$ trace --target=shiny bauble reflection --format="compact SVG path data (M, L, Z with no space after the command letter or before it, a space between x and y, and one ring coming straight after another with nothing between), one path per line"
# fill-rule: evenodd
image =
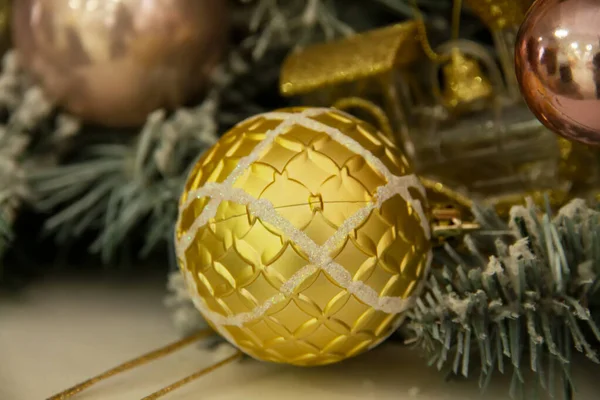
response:
M39 82L49 97L70 112L85 120L110 126L133 126L143 123L148 114L158 108L175 108L200 92L206 84L208 76L219 61L227 42L227 2L222 0L20 0L13 3L13 32L15 44L22 64Z
M524 99L532 111L544 125L566 138L592 145L600 144L600 0L537 0L529 11L519 32L516 48L516 72Z

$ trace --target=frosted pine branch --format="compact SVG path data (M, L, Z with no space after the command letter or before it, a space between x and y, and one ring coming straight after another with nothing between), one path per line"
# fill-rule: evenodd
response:
M261 59L269 48L278 47L299 47L313 41L317 38L328 40L338 36L346 36L355 32L352 28L337 17L335 10L330 1L324 0L257 0L250 24L250 30L256 33L245 40L245 46L252 49L254 59Z
M165 298L164 302L167 308L172 309L172 320L177 330L184 336L207 327L207 323L203 319L201 315L192 302L185 284L182 274L177 270L169 275L167 286L168 294Z
M0 108L9 114L0 124L0 257L7 246L12 224L22 203L31 200L32 194L27 181L28 168L56 163L58 155L55 147L79 130L78 122L61 115L54 119L52 105L37 86L32 86L27 75L22 71L15 53L10 51L2 59L2 72L0 76ZM47 127L43 133L40 129L41 125ZM45 151L38 151L43 147Z
M513 236L496 237L494 254L486 261L483 255L488 253L489 237L470 237L464 242L470 251L463 255L448 246L437 256L444 266L434 270L426 289L411 314L410 330L415 334L411 340L431 354L431 364L439 368L448 367L456 374L467 376L475 370L480 370L480 387L485 388L495 371L504 372L511 368L513 376L510 393L515 398L525 390L526 369L533 372L539 386L554 395L556 379L562 383L561 390L568 399L573 382L570 373L571 354L575 351L581 352L594 362L599 362L596 349L600 343L600 329L593 319L587 306L598 278L600 262L600 214L589 208L580 200L574 200L560 211L553 220L548 214L541 215L535 208L513 207L510 224Z
M50 169L37 171L30 177L38 198L35 205L44 210L55 210L55 214L46 221L46 228L55 232L60 242L78 236L87 231L98 230L98 235L90 250L100 253L107 263L133 231L145 224L146 239L143 253L149 252L156 244L170 239L177 210L177 202L190 162L216 141L215 99L209 96L204 102L194 109L181 109L168 119L163 111L157 111L149 116L147 122L133 144L121 143L91 145L81 150L81 161Z
M158 244L170 243L173 227L177 214L177 203L189 168L201 153L216 142L221 126L227 118L235 123L253 113L263 111L249 103L246 96L236 88L237 78L248 73L249 65L237 49L230 52L225 61L211 76L209 89L203 101L194 108L178 108L170 117L161 109L151 114L135 139L127 141L128 136L123 135L121 140L113 138L101 144L85 144L77 149L76 160L53 168L34 168L29 176L36 197L34 205L40 210L53 213L44 226L55 236L59 243L76 238L87 232L96 232L97 236L90 250L101 254L105 262L111 261L116 251L126 245L130 237L141 230L145 235L143 255L147 254ZM230 107L235 107L235 112L229 113L223 109L222 101L227 101ZM64 125L69 127L69 121L65 119ZM107 138L111 130L106 129Z

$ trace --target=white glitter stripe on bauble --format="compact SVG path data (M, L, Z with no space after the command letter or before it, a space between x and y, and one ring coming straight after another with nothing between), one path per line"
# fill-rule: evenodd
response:
M287 129L295 125L299 124L301 120L308 116L321 115L325 109L317 108L306 110L301 113L294 114L290 113L274 112L253 116L238 124L238 126L252 121L262 117L266 119L277 120L282 120L283 122L275 128L265 133L265 138L254 148L250 154L240 159L233 171L222 183L232 186L238 178L255 162L262 156L264 151L269 149L269 148L277 137L286 132ZM180 215L197 197L191 192L189 192L186 201L180 208Z
M323 124L308 117L329 113L330 108L307 109L300 113L273 112L255 116L245 121L246 122L260 118L283 121L280 125L265 134L265 139L258 144L248 156L242 158L232 173L220 184L210 183L199 189L190 192L185 203L181 206L177 224L180 225L183 212L196 199L209 196L211 199L189 229L182 235L181 240L176 240L176 249L185 271L187 263L184 253L193 240L198 230L213 218L220 203L224 200L228 200L247 205L253 214L277 227L308 255L312 265L307 265L283 284L280 293L248 313L244 313L233 316L224 316L202 306L204 314L216 324L229 325L240 325L261 316L274 304L285 299L285 294L289 294L308 277L320 268L328 272L339 285L368 305L378 310L390 313L404 312L410 306L409 300L395 297L379 297L375 291L362 282L353 282L351 274L338 264L332 261L329 254L336 248L337 243L342 240L366 219L372 210L381 206L384 201L397 194L401 195L415 210L419 215L423 229L429 239L430 228L421 203L410 195L408 188L413 187L424 193L424 189L416 176L412 175L400 177L393 175L382 162L359 144L336 129ZM277 213L274 207L268 200L256 199L241 189L235 189L231 187L250 165L259 159L262 154L278 136L294 125L301 125L309 129L327 134L334 140L365 159L375 167L388 179L388 183L377 189L377 204L369 204L344 221L336 233L321 247ZM335 110L341 114L348 115L342 112Z
M258 160L274 141L277 137L285 133L288 128L297 125L303 126L314 131L327 134L330 138L354 153L363 157L385 177L388 182L406 177L399 177L391 173L384 163L363 147L356 141L335 128L326 125L308 117L312 117L328 113L333 110L326 108L312 108L299 113L272 112L256 115L240 123L243 124L261 118L268 120L282 120L283 122L275 128L267 132L264 139L255 147L249 155L241 158L232 172L222 183L231 186L246 170L252 164ZM420 201L413 199L407 189L399 194L412 206L419 216L420 223L428 240L431 236L431 228L425 214L423 206ZM202 197L199 193L200 189L189 192L185 202L180 208L178 222L181 218L183 211L189 207L193 201ZM425 189L415 175L414 179L415 183L411 186L415 188L425 197ZM205 207L215 211L219 205L215 199L211 199ZM352 116L339 110L334 111L351 118Z
M370 164L376 168L386 179L389 183L397 179L401 179L406 178L393 175L382 161L360 145L357 141L346 135L337 129L324 124L315 120L308 118L302 118L298 124L314 131L325 133L332 139L354 153L361 156ZM430 239L431 229L420 201L413 199L408 190L401 193L396 193L401 195L407 203L411 204L419 216L421 225L427 238ZM413 176L416 183L413 186L425 197L425 190L416 176Z
M272 297L251 311L228 316L203 308L206 317L215 324L240 326L261 317L272 306L282 301L299 287L305 279L319 270L325 271L337 284L362 302L376 310L391 314L404 313L412 304L413 298L403 299L399 297L381 296L373 289L361 281L353 281L352 276L344 267L332 260L331 254L348 235L361 225L372 211L380 208L386 200L406 189L400 177L377 190L381 194L374 203L370 203L345 220L336 232L323 246L319 246L305 233L297 228L288 220L279 214L271 202L266 199L256 199L242 189L228 187L218 183L210 183L201 188L202 197L216 198L220 201L232 201L238 204L247 206L251 215L277 228L289 240L297 246L308 256L310 264L303 267L285 282L280 289L280 293ZM184 253L192 242L199 228L205 225L214 216L203 212L195 222L189 233L185 233L177 244L177 251L183 270L187 270L187 261ZM406 183L414 183L414 176L404 176Z

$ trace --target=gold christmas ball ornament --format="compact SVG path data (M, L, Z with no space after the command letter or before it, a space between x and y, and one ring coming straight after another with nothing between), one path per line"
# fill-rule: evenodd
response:
M110 126L133 126L143 123L150 112L160 108L172 109L182 105L205 87L209 74L218 63L226 46L228 27L227 1L218 0L19 0L13 2L13 38L21 63L39 82L49 97L68 111L87 121Z
M250 356L261 360L307 366L333 363L358 354L376 346L398 328L404 312L414 303L429 268L431 249L427 202L420 180L411 172L406 159L392 143L368 124L341 111L329 108L293 108L259 115L242 122L227 133L193 167L180 202L180 213L176 229L176 249L180 267L195 305L216 331Z

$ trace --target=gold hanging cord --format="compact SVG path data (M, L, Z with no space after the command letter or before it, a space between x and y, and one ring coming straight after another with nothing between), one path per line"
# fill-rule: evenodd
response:
M214 334L213 329L207 328L185 338L161 348L126 362L103 373L78 384L62 392L48 398L47 400L66 400L100 382L119 374L143 365L171 354L182 348ZM218 363L203 369L198 372L164 388L143 399L154 400L204 375L241 357L242 353L238 351L232 356Z
M155 400L160 398L177 389L206 375L211 372L236 360L241 358L243 355L240 351L236 351L236 353L229 357L215 364L205 368L166 387L148 396L143 398L142 400Z
M367 112L370 116L374 118L379 128L386 137L394 142L395 138L391 124L385 112L381 108L371 101L357 97L346 97L335 102L332 107L345 111L352 109L358 109Z
M420 43L425 53L430 60L435 63L442 63L447 61L451 58L451 54L441 56L434 51L431 46L428 39L427 30L423 15L420 10L418 5L417 0L411 0L413 11L415 15ZM452 14L452 41L459 39L460 27L460 22L462 7L462 0L454 0Z

